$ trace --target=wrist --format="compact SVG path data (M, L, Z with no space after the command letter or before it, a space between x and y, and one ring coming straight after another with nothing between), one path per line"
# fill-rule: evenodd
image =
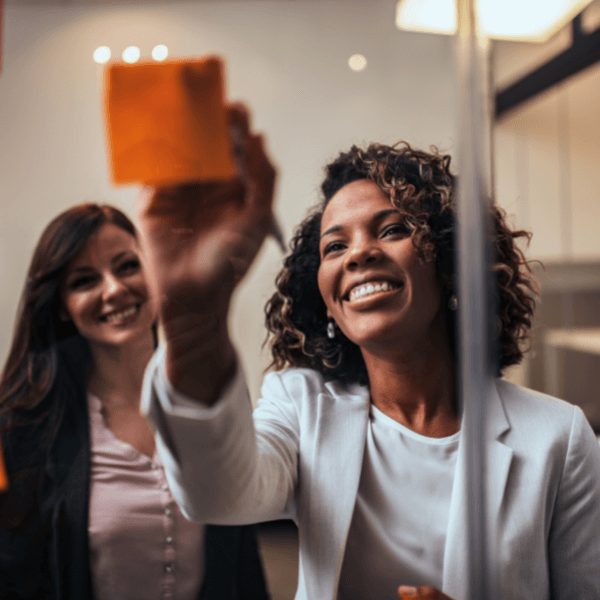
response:
M235 350L229 337L226 323L212 318L199 319L187 319L164 326L164 334L166 343L165 364L166 375L175 389L187 396L209 405L217 400L223 389L234 375L237 361Z

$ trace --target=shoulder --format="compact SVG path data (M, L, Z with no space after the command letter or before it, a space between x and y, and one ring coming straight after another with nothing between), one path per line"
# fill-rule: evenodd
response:
M276 393L285 395L294 402L306 402L314 401L319 398L327 398L334 401L346 401L358 397L368 397L368 391L366 387L355 384L347 384L339 380L326 378L321 372L308 368L291 368L270 373L265 376L263 387L263 397Z
M575 406L565 401L549 395L537 391L522 387L501 379L496 379L496 388L502 399L503 403L508 415L512 414L516 416L547 420L561 422L566 418L572 418L574 412L577 410Z
M265 376L264 381L263 388L268 389L281 387L292 393L307 392L305 391L321 393L325 388L326 381L322 374L315 370L308 368L291 368L269 373Z
M557 451L563 456L574 446L583 444L595 452L600 452L596 438L585 416L580 408L563 400L501 380L496 380L496 388L500 397L511 429L507 435L521 445L535 448L539 450Z
M349 412L357 412L367 414L366 408L369 401L369 393L367 388L356 384L348 385L338 380L329 380L317 371L305 368L292 368L268 374L264 380L261 397L254 412L255 422L274 421L287 423L288 427L296 431L300 431L300 422L310 429L319 422L330 422L330 419L335 419L334 414L341 418Z

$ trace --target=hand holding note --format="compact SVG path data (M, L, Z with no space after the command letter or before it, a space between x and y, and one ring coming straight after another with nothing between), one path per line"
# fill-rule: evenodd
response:
M262 137L251 133L247 111L240 105L228 109L229 120L243 133L240 144L235 150L246 165L246 177L226 182L194 183L158 188L145 188L139 199L138 217L146 255L150 261L149 280L159 302L159 310L167 344L167 369L170 380L181 391L192 397L209 402L214 399L231 374L235 362L233 349L227 331L227 319L231 298L235 288L252 263L265 237L273 228L272 204L275 180L275 171L265 151Z
M265 151L262 137L251 132L248 112L243 105L228 106L224 100L222 63L217 57L208 59L157 64L115 65L108 69L106 81L106 111L111 173L114 183L142 183L146 185L139 198L139 225L149 264L148 280L158 302L160 317L167 343L167 372L173 384L189 396L210 402L226 382L235 365L235 354L228 335L227 318L232 295L237 284L251 265L266 235L274 231L272 208L275 179L275 171Z

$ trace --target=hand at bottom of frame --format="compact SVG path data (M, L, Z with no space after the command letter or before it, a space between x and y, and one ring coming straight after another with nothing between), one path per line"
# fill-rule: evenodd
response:
M411 587L402 585L398 589L398 595L401 600L452 600L451 598L432 586Z

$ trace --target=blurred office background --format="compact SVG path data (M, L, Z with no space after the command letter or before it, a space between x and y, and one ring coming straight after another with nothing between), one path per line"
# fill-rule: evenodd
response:
M406 141L425 148L433 144L453 155L457 149L457 110L452 37L398 31L394 24L396 0L5 0L3 65L0 88L0 363L6 359L20 293L31 253L43 228L57 213L75 204L91 201L112 203L133 215L136 187L113 188L108 179L102 116L102 65L93 60L95 49L108 46L115 61L127 47L137 46L143 60L150 60L153 47L165 45L171 58L220 54L227 60L227 96L245 101L252 110L255 127L264 132L279 171L276 211L288 240L310 206L317 202L323 165L353 143ZM514 225L534 232L526 257L542 261L535 268L542 287L529 359L506 376L522 384L557 395L582 406L594 428L600 429L600 102L600 0L595 0L577 20L544 43L494 42L492 51L494 91L502 101L494 128L495 198L513 217ZM270 239L237 295L231 326L254 400L259 396L263 372L269 361L264 342L263 307L270 294L283 257ZM295 589L296 549L293 529L274 525L263 527L262 546L274 600L291 598Z

